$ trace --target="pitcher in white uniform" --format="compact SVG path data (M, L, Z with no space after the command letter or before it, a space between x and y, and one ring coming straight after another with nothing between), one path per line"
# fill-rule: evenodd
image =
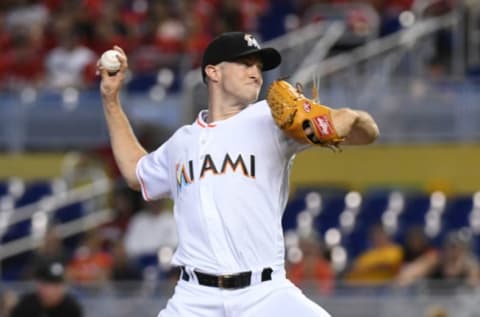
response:
M113 48L120 52L121 70L113 77L99 66L102 77L101 87L102 99L114 154L123 176L131 187L141 191L146 200L169 196L174 200L174 215L178 231L179 244L173 258L173 264L181 268L181 275L172 298L168 302L167 307L159 313L160 317L181 317L314 316L330 316L325 310L305 297L299 289L286 279L284 267L284 241L281 223L282 215L287 201L289 172L295 153L307 148L287 136L275 125L266 101L256 102L263 82L261 72L277 67L281 61L280 54L273 48L261 48L253 36L239 32L223 33L210 43L203 56L202 73L209 92L208 109L200 112L195 122L180 128L154 152L148 154L138 142L121 107L119 93L127 68L127 58L120 47ZM367 144L373 142L379 132L372 118L364 112L341 108L333 113L334 126L345 135L345 144Z

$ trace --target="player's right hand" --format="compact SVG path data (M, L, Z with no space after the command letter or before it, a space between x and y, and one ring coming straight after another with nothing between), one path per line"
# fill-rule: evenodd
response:
M103 68L99 59L97 62L97 71L100 75L102 79L101 80L100 89L102 97L105 101L116 101L119 95L120 90L122 85L125 78L128 67L128 60L126 55L124 51L121 47L114 45L113 50L117 51L121 55L116 57L119 59L121 65L119 71L114 74L109 74L107 70Z

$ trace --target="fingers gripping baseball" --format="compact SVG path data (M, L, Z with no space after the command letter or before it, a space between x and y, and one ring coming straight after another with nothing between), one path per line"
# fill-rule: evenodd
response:
M113 50L118 53L115 57L120 64L118 71L114 72L108 69L108 65L104 65L101 59L98 60L97 65L97 71L100 75L102 77L100 86L102 97L108 99L112 98L116 98L120 90L124 80L126 72L128 68L128 60L126 55L122 48L118 46L114 46Z

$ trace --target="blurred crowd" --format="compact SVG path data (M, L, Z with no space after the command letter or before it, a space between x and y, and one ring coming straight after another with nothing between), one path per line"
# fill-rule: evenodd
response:
M428 238L424 231L423 227L410 227L407 231L404 241L399 243L389 235L381 224L374 224L369 231L369 239L368 248L348 262L347 266L338 271L331 263L332 254L323 245L322 241L314 236L302 237L299 242L299 255L290 258L287 264L287 273L292 281L299 285L316 287L320 293L328 295L334 293L337 287L390 288L407 288L421 285L427 289L429 293L448 293L459 290L472 289L480 285L480 267L472 248L471 234L465 230L453 231L448 234L440 247L435 247Z
M100 55L115 44L124 48L130 59L129 65L134 75L130 86L140 90L156 79L159 70L167 69L169 74L183 74L187 70L199 65L202 52L213 37L225 31L240 30L256 34L263 42L322 18L311 15L310 8L315 5L328 4L362 3L370 5L380 16L380 35L388 34L400 28L399 15L411 8L415 0L246 0L242 1L228 0L108 0L5 0L0 2L0 90L18 90L25 87L58 88L72 87L77 88L93 87L96 82L95 65ZM352 10L343 16L349 26L361 31L368 22L368 17L358 10ZM433 13L438 14L450 9L452 0L435 1Z
M340 285L374 287L390 286L409 287L421 280L432 280L432 290L436 289L436 282L441 281L442 290L478 286L480 281L479 264L475 257L471 232L465 229L449 232L442 243L433 243L426 234L423 226L410 226L402 239L392 237L381 223L374 223L368 230L368 248L348 259L343 267L339 267L334 264L332 251L315 231L305 234L297 233L293 251L287 237L287 251L286 255L287 273L290 279L297 284L307 283L311 286L317 287L321 294L331 294ZM171 265L172 256L178 242L171 201L167 199L145 202L141 199L140 194L122 186L114 191L111 198L111 204L114 214L111 221L84 233L62 240L58 235L54 227L47 231L43 243L29 258L24 270L21 274L21 279L28 280L32 279L37 268L53 261L61 262L65 266L67 279L75 285L100 286L109 282L159 280L175 282L177 277L177 269Z
M53 291L58 299L65 294L65 282L78 292L109 288L113 285L119 286L117 292L122 292L124 285L129 289L144 289L145 285L173 286L178 278L178 269L170 264L178 241L171 201L167 199L144 202L138 192L131 191L121 182L110 195L109 202L114 214L110 221L86 232L62 239L54 225L48 229L39 248L29 252L27 257L15 258L2 261L2 268L6 270L13 265L23 267L16 282L36 280L38 294L50 298ZM480 265L475 255L471 231L464 229L449 232L441 243L430 241L423 226L409 226L401 239L392 236L383 224L375 223L368 228L368 247L357 254L349 254L344 266L340 267L335 264L336 251L313 230L306 234L296 230L296 241L292 244L286 231L286 266L288 278L302 289L308 289L324 296L339 294L347 290L372 290L387 291L420 289L429 294L452 294L458 291L473 290L480 286ZM2 316L2 299L5 311L24 300L32 301L32 297L20 297L16 292L8 291L0 295L0 316ZM59 265L65 270L61 277L52 276L52 270L44 270ZM73 303L64 307L59 304L64 309L76 308Z

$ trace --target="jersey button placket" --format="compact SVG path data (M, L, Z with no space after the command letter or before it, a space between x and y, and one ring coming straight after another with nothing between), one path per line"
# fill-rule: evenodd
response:
M202 208L208 229L205 231L209 237L210 244L212 248L212 251L220 265L223 260L224 262L223 256L225 253L225 238L223 234L222 225L215 203L212 190L212 179L217 176L214 176L211 171L206 172L199 188ZM213 160L215 156L214 149L210 147L212 139L214 136L214 129L206 127L200 136L199 145L200 165L199 167L201 172L204 161L206 155L210 155Z

